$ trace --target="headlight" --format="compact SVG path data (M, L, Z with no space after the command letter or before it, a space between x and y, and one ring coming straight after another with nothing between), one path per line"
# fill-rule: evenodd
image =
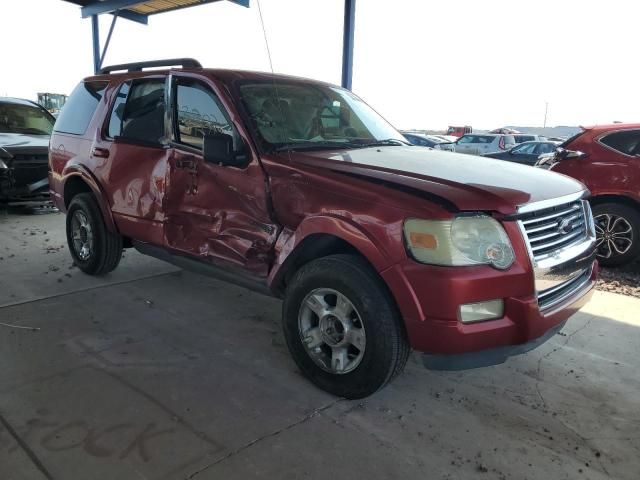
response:
M412 219L407 220L404 225L404 233L407 246L411 256L419 262L436 265L453 266L488 264L499 269L506 269L513 264L515 256L509 239L501 224L491 217L483 215L457 217L453 220L439 221Z

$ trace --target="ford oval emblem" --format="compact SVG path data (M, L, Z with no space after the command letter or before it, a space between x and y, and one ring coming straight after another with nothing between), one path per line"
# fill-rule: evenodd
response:
M571 219L562 219L558 224L558 230L562 235L567 234L573 230L572 221Z

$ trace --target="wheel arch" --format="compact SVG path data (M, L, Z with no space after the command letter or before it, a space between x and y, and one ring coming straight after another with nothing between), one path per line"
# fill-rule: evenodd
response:
M617 203L621 204L626 205L640 212L640 201L626 195L614 194L601 194L599 195L592 196L589 200L592 205L597 205L605 203Z
M92 193L98 204L107 228L111 233L119 233L116 225L108 202L105 195L94 178L87 172L79 168L75 168L67 173L63 182L63 203L67 210L74 196L81 193Z
M294 273L305 264L313 260L333 254L348 253L357 255L367 262L376 272L380 272L390 264L386 254L378 245L358 227L344 219L333 217L312 217L302 222L295 232L284 231L278 240L276 261L268 279L271 290L279 296L283 295L287 283Z

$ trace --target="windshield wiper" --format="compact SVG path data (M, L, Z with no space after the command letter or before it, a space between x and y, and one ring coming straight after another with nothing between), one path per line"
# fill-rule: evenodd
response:
M273 149L276 151L308 150L340 149L351 148L361 148L368 145L350 142L314 141L309 142L287 144Z

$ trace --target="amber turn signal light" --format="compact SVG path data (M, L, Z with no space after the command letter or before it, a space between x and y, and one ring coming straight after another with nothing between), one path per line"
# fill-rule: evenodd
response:
M437 238L433 235L428 233L414 232L410 232L410 239L411 245L415 248L432 249L436 249L438 245Z

